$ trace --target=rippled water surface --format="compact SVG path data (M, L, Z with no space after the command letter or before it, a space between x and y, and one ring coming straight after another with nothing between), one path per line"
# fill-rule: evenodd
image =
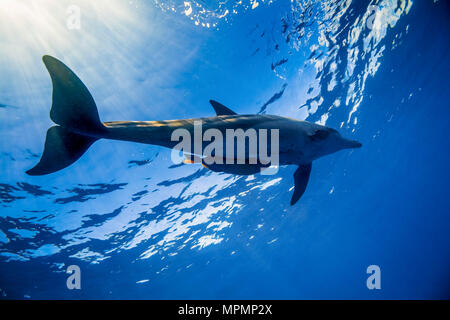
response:
M105 1L0 1L0 297L30 299L48 298L360 298L449 298L450 268L449 168L450 7L446 1L355 1L248 0L234 1ZM336 128L345 136L362 142L364 148L336 153L314 162L308 189L297 205L289 206L295 167L281 167L277 175L238 176L213 172L195 164L173 165L168 149L141 144L103 140L95 143L81 159L70 167L48 176L30 177L24 173L40 159L47 128L52 125L48 115L51 104L51 81L40 58L46 53L59 58L75 71L93 94L102 121L182 119L215 115L207 100L216 99L241 114L274 114L315 122ZM66 289L67 266L78 265L82 273L82 290ZM367 267L373 264L381 266L381 290L366 289ZM80 9L80 29L68 28L71 4Z

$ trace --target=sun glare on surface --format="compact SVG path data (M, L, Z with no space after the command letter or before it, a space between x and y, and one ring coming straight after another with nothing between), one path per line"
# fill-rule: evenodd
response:
M22 65L30 59L34 60L36 55L41 56L47 54L63 55L70 51L85 52L86 46L93 47L102 41L102 46L107 46L109 37L93 37L92 30L105 34L114 33L115 37L126 39L124 26L131 28L137 24L134 16L137 9L125 2L99 0L94 2L85 0L69 1L31 0L18 1L14 0L2 0L0 4L0 40L1 44L0 51L2 59L14 60L19 58Z

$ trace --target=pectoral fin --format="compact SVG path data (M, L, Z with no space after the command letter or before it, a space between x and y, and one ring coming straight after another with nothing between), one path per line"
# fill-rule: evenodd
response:
M293 205L298 201L305 191L309 179L312 166L312 163L310 163L306 165L300 165L297 169L294 174L294 184L295 182L294 192L292 196L290 204Z

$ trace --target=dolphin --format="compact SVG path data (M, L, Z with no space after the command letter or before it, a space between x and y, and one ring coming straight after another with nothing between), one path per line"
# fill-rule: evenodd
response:
M56 58L45 54L43 61L50 75L53 87L50 117L56 125L47 130L43 154L37 165L25 172L33 176L50 174L70 166L98 139L110 139L135 142L161 146L174 149L177 143L170 138L175 129L183 128L194 134L195 123L201 121L204 130L214 128L224 133L228 129L277 129L279 133L279 165L294 165L298 166L294 174L294 190L290 204L294 205L304 193L309 179L313 161L319 158L343 149L358 148L362 146L359 142L343 138L335 129L309 122L273 115L240 115L216 101L209 100L216 113L214 117L191 119L156 121L117 121L101 122L96 104L88 89L72 70ZM200 160L204 166L213 171L242 175L255 174L268 165L246 161L230 164L207 164ZM188 162L198 162L199 154L186 154ZM248 158L250 153L246 152L243 157Z

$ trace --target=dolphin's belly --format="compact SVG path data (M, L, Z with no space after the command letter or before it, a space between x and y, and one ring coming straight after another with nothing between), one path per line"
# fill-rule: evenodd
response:
M161 146L169 148L180 148L180 133L186 133L190 138L191 153L205 156L205 152L218 158L222 158L224 163L231 159L236 163L263 163L262 158L271 156L273 161L276 152L278 156L277 161L281 165L298 163L300 154L296 150L296 131L290 126L285 124L291 120L276 116L256 115L236 115L205 118L158 121L125 121L105 122L106 132L103 138L136 142ZM220 134L220 139L216 139L216 134ZM200 143L202 147L195 147ZM179 138L174 140L173 136ZM277 134L272 130L277 130Z

